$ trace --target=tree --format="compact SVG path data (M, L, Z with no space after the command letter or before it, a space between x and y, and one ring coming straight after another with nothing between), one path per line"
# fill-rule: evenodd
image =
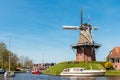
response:
M11 70L15 70L18 64L18 60L19 60L16 54L12 53L9 55L11 55L10 58L11 59L10 63L12 66L11 65Z
M6 45L2 42L0 42L0 62L1 68L5 68L8 67L8 60L9 52L6 47Z
M32 67L33 63L33 62L30 58L26 56L27 57L21 56L20 55L19 62L20 67Z
M32 67L33 63L32 60L31 60L27 57L25 57L25 66L28 67Z
M10 60L11 68L9 69L14 70L18 67L25 67L23 66L27 67L31 67L33 63L32 60L27 57L21 56L19 59L17 55L8 50L7 49L6 45L2 42L0 42L0 68L8 69L9 67L8 68L9 64L9 58L10 56Z
M17 55L16 55L10 51L8 50L7 49L6 45L2 42L0 42L0 67L6 69L10 68L8 67L9 65L9 56L10 58L10 64L12 65L11 68L13 71L17 65L18 58ZM9 55L10 53L10 57Z

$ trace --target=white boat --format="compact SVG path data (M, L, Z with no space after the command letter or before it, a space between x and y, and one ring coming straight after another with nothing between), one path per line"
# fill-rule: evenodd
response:
M63 70L60 74L62 76L103 76L105 74L105 70L87 70L84 68L67 68Z
M4 73L4 77L14 77L15 75L16 74L12 71L7 71Z
M15 73L14 72L10 70L11 66L11 52L9 52L9 63L8 61L9 65L8 68L9 66L9 70L4 73L4 77L14 77L15 75ZM10 47L10 36L9 38L9 49Z

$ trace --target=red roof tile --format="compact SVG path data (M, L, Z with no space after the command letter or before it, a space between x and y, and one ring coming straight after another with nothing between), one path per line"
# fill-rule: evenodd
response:
M114 49L109 53L108 58L120 58L120 47L114 47L116 48L112 48Z

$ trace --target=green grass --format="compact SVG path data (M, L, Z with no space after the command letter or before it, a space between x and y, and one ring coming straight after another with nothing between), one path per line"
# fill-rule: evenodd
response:
M107 70L105 74L106 75L120 75L120 71L118 70Z
M61 71L65 68L65 65L63 64L58 64L49 68L45 71L43 72L44 74L55 75L59 75Z
M101 63L97 62L74 62L70 61L72 62L62 62L56 65L49 68L42 73L52 75L58 75L62 72L64 68L78 67L82 67L88 69L86 70L90 70L92 66L93 71L94 70L98 70L105 69Z

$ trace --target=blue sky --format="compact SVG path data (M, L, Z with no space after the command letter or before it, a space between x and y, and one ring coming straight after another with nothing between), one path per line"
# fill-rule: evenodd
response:
M63 30L62 27L64 25L72 25L79 26L80 24L80 9L83 8L84 14L84 22L87 22L87 17L90 16L90 21L91 25L98 27L98 30L92 32L93 36L95 42L102 44L99 50L97 51L96 56L98 61L105 60L105 58L109 53L110 50L117 46L120 46L120 4L119 6L120 1L118 0L1 0L0 3L0 41L6 43L8 46L8 37L11 36L11 51L18 55L19 56L27 56L35 62L33 63L50 62L59 62L64 61L75 60L76 56L75 57L76 52L73 51L70 47L71 44L76 44L78 40L79 35L79 31L73 31Z

